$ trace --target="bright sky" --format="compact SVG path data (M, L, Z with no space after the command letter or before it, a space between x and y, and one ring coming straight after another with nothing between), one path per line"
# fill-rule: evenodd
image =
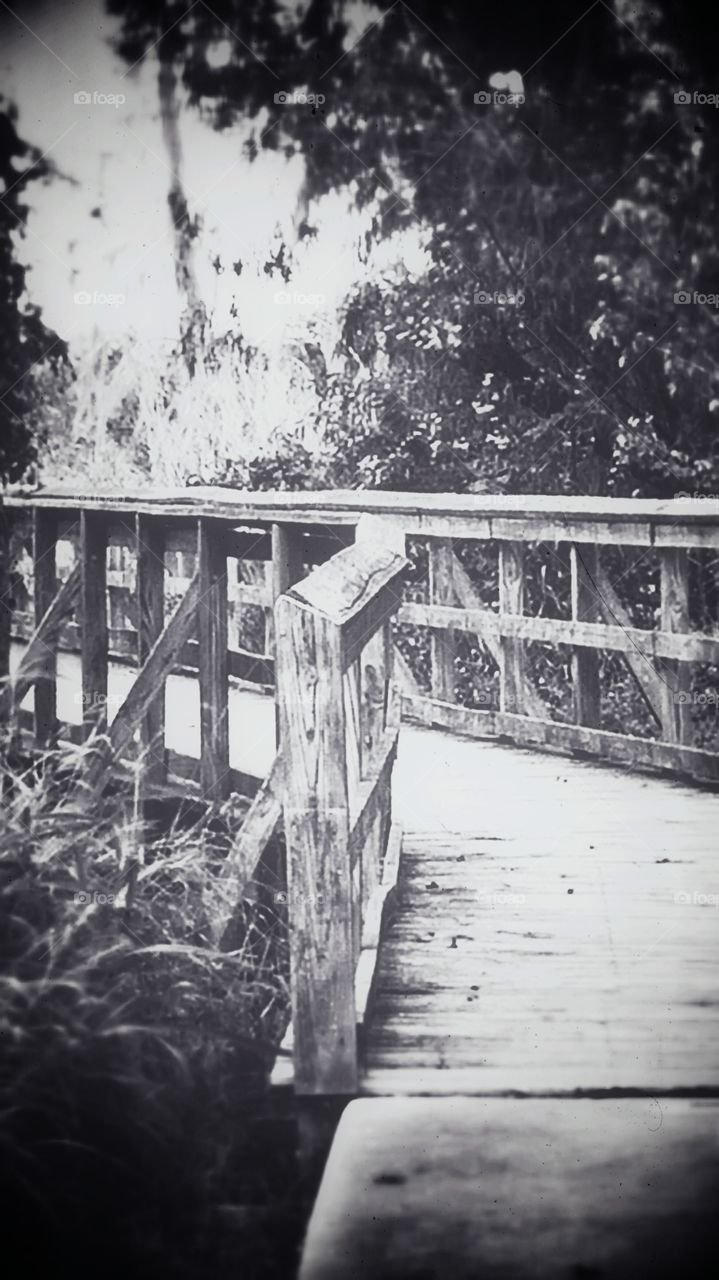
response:
M131 72L109 47L117 23L105 14L102 0L41 0L14 13L0 0L0 67L5 95L18 106L20 135L41 149L63 176L28 188L31 211L19 254L29 267L28 292L41 307L47 324L80 350L88 341L135 331L142 340L157 342L175 339L179 309L174 279L172 238L167 200L169 169L161 134L156 87L157 64L151 51ZM261 269L278 229L293 243L292 223L302 178L302 162L264 152L252 165L242 155L243 130L237 127L219 134L188 110L182 118L183 176L192 214L201 213L203 226L196 262L202 293L218 333L239 325L248 340L271 350L281 345L299 324L306 331L331 325L338 303L364 271L353 248L364 224L349 208L347 195L329 197L311 220L320 227L317 239L304 242L300 261L282 302L276 299L283 286ZM378 266L388 267L399 259L420 272L425 260L415 235L383 248ZM348 11L354 20L348 46L377 15L371 7L356 3ZM217 252L228 269L219 277L210 265ZM239 257L245 266L239 279L229 267ZM234 304L239 320L229 314Z

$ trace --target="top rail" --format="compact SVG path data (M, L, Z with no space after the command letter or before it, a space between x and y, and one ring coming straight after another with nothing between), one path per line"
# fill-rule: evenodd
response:
M30 492L10 491L2 499L7 507L49 508L59 511L100 511L114 516L130 513L186 518L203 517L235 522L330 524L355 524L364 513L399 519L406 533L494 539L610 542L637 545L719 547L719 500L692 497L657 499L560 496L451 494L341 490L291 492L283 491L248 492L213 485L160 491L106 492L89 496L70 488Z

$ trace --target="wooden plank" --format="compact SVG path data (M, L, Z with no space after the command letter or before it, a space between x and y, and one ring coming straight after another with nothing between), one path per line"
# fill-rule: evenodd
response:
M715 1101L699 1105L690 1099L518 1100L449 1098L367 1098L351 1102L340 1119L304 1241L298 1280L401 1280L450 1276L455 1280L497 1280L501 1277L611 1277L617 1280L650 1274L656 1280L673 1280L679 1274L710 1276L715 1234L715 1199L719 1168L716 1134L719 1107Z
M676 772L702 782L719 782L719 754L695 748L580 726L458 706L424 698L416 699L405 695L402 700L403 717L414 719L422 724L450 729L454 732L481 738L502 736L520 745L586 753L634 768Z
M660 553L661 587L661 625L664 632L686 633L690 630L688 596L688 551L684 548L664 548ZM684 664L663 661L658 669L662 680L662 707L661 714L663 738L671 743L691 744L692 739L692 728L689 703L690 699L691 673Z
M272 527L273 601L275 601L304 576L303 545L301 534L292 527L276 523Z
M484 641L497 643L501 637L539 641L552 644L611 650L634 656L638 665L666 657L682 662L701 662L716 663L719 659L719 637L698 633L682 634L595 622L581 622L565 619L496 613L483 610L433 606L418 602L405 602L397 615L397 622L423 626L451 626L457 630L476 634ZM539 706L543 711L545 707L539 698Z
M601 695L599 675L599 654L588 648L576 647L571 655L571 672L575 721L579 724L599 729L601 721ZM598 564L598 548L590 545L579 548L573 543L570 548L571 596L571 610L573 621L596 623L600 621L596 587L596 579Z
M80 521L81 535L80 558L81 572L80 611L82 671L82 695L83 721L87 736L95 730L104 731L107 721L108 634L106 584L106 562L108 527L107 518L102 514L83 508Z
M33 545L34 619L35 627L39 628L57 593L56 551L57 529L57 517L54 511L33 509ZM49 746L54 740L56 731L57 681L56 633L46 638L44 650L38 654L39 668L35 683L34 702L34 735L36 747Z
M0 695L0 720L6 719L19 707L38 676L44 669L48 648L52 649L57 643L57 635L64 619L72 610L80 595L81 581L81 568L79 563L60 587L40 623L34 630L18 667L11 682L6 684Z
M226 859L217 888L217 900L212 904L213 938L219 943L249 883L252 879L263 854L278 828L282 815L281 794L283 774L283 758L278 752L271 770L260 786L249 808Z
M431 635L431 695L449 703L455 700L456 659L457 651L456 637L451 629L433 629ZM431 539L428 544L429 576L429 596L431 604L444 605L454 605L456 598L453 574L455 560L452 539Z
M396 551L370 541L363 541L345 549L314 571L292 589L292 595L322 614L341 628L343 670L347 669L358 657L370 638L397 610L401 604L403 577L408 561Z
M135 520L136 570L135 574L136 612L138 627L135 644L136 660L139 667L143 666L164 628L164 565L165 547L164 528L158 521L139 513ZM161 784L165 777L165 681L163 680L156 697L148 706L139 726L139 750L142 774L140 787Z
M196 614L200 598L199 570L192 580L185 595L179 603L150 652L133 685L119 709L106 736L98 745L84 777L80 781L77 796L85 804L92 802L111 761L122 756L131 742L135 731L146 716L149 705L158 695L183 645L196 624Z
M634 652L630 649L625 652L625 660L657 724L661 724L662 683L651 661L644 656L643 643L634 645ZM627 635L632 631L630 615L622 603L618 594L598 559L596 581L600 609L605 623L611 626L618 624Z
M502 637L501 644L500 684L500 707L503 712L522 714L525 709L525 695L526 680L524 650L521 641ZM515 542L502 542L499 548L499 604L501 613L523 615L524 592L523 545Z
M349 837L350 854L352 866L361 854L375 819L388 811L392 771L396 757L398 738L398 728L385 730L382 744L378 754L381 763L371 777L360 784L357 812Z
M197 631L199 647L198 669L200 689L200 714L202 781L203 789L208 799L221 801L229 792L228 675L227 585L227 556L222 530L216 529L212 522L198 521L198 552L199 598L197 610Z
M277 680L281 743L287 763L283 803L288 865L288 908L292 927L290 935L295 1087L301 1094L354 1093L357 1083L356 1023L354 1001L354 963L352 925L352 877L350 857L341 643L338 625L284 594L276 604Z

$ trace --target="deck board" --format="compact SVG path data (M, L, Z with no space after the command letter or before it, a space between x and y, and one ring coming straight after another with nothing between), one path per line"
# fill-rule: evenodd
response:
M451 1092L536 1094L609 1091L719 1091L719 924L718 795L667 780L406 727L402 731L396 804L405 832L396 910L382 946L373 1019L369 1032L363 1090L367 1093Z

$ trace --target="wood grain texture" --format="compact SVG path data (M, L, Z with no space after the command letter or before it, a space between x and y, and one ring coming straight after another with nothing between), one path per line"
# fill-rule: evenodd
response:
M283 805L288 867L288 912L293 925L290 935L295 1088L300 1094L354 1093L357 1081L356 1024L354 1002L353 885L350 861L345 725L341 644L338 626L286 594L277 603L275 616L280 737L286 766Z
M19 708L38 675L44 673L48 649L57 651L58 635L65 619L75 606L81 592L81 569L78 563L59 588L54 598L40 621L33 630L19 664L13 675L12 681L6 684L0 694L0 721L7 719L15 709Z
M596 582L599 559L598 550L596 546L579 546L573 544L570 548L570 564L571 582L570 587L572 620L581 623L597 623L600 619ZM574 649L571 659L571 672L575 722L599 729L601 721L601 695L599 675L599 654L595 651L579 647Z
M660 552L661 589L661 625L665 632L685 633L689 631L688 572L688 553L686 549L666 548ZM691 681L691 673L683 664L671 661L663 661L658 669L662 682L662 731L665 741L692 744L692 731L689 701Z
M57 533L57 515L51 511L34 509L33 514L33 566L34 594L33 607L35 628L39 628L57 593L56 549ZM35 742L38 747L48 746L53 742L56 730L57 686L57 657L56 646L57 636L47 636L44 642L44 649L39 655L39 671L35 682L34 705L34 730Z
M199 520L198 525L198 558L199 594L197 607L198 665L201 706L201 752L203 788L208 799L221 801L229 792L228 673L227 557L222 531L209 521Z
M719 1040L717 987L719 874L714 851L719 795L582 761L562 760L403 726L395 775L395 806L404 827L400 878L391 924L384 936L362 1088L370 1092L465 1092L509 1093L719 1090Z
M137 621L136 658L139 668L143 666L164 628L164 570L165 538L163 526L156 520L137 514L135 526L136 562L135 571L136 615ZM151 702L139 726L139 755L141 768L148 786L161 784L165 775L165 750L164 741L165 719L165 684L163 680L157 697Z
M80 554L81 574L80 606L83 720L87 734L105 728L107 721L108 634L106 581L106 561L108 534L108 521L104 515L94 511L82 509L80 522L81 538Z
M525 710L525 690L527 682L524 648L521 641L503 637L501 643L500 686L500 710L521 716ZM522 615L524 599L524 548L520 542L502 542L499 548L499 576L500 612L504 614Z
M455 664L457 653L456 638L452 628L432 628L430 643L431 689L433 697L450 702L455 701ZM429 603L439 605L455 605L456 593L454 582L454 570L455 558L452 539L431 539L428 544L429 572Z

